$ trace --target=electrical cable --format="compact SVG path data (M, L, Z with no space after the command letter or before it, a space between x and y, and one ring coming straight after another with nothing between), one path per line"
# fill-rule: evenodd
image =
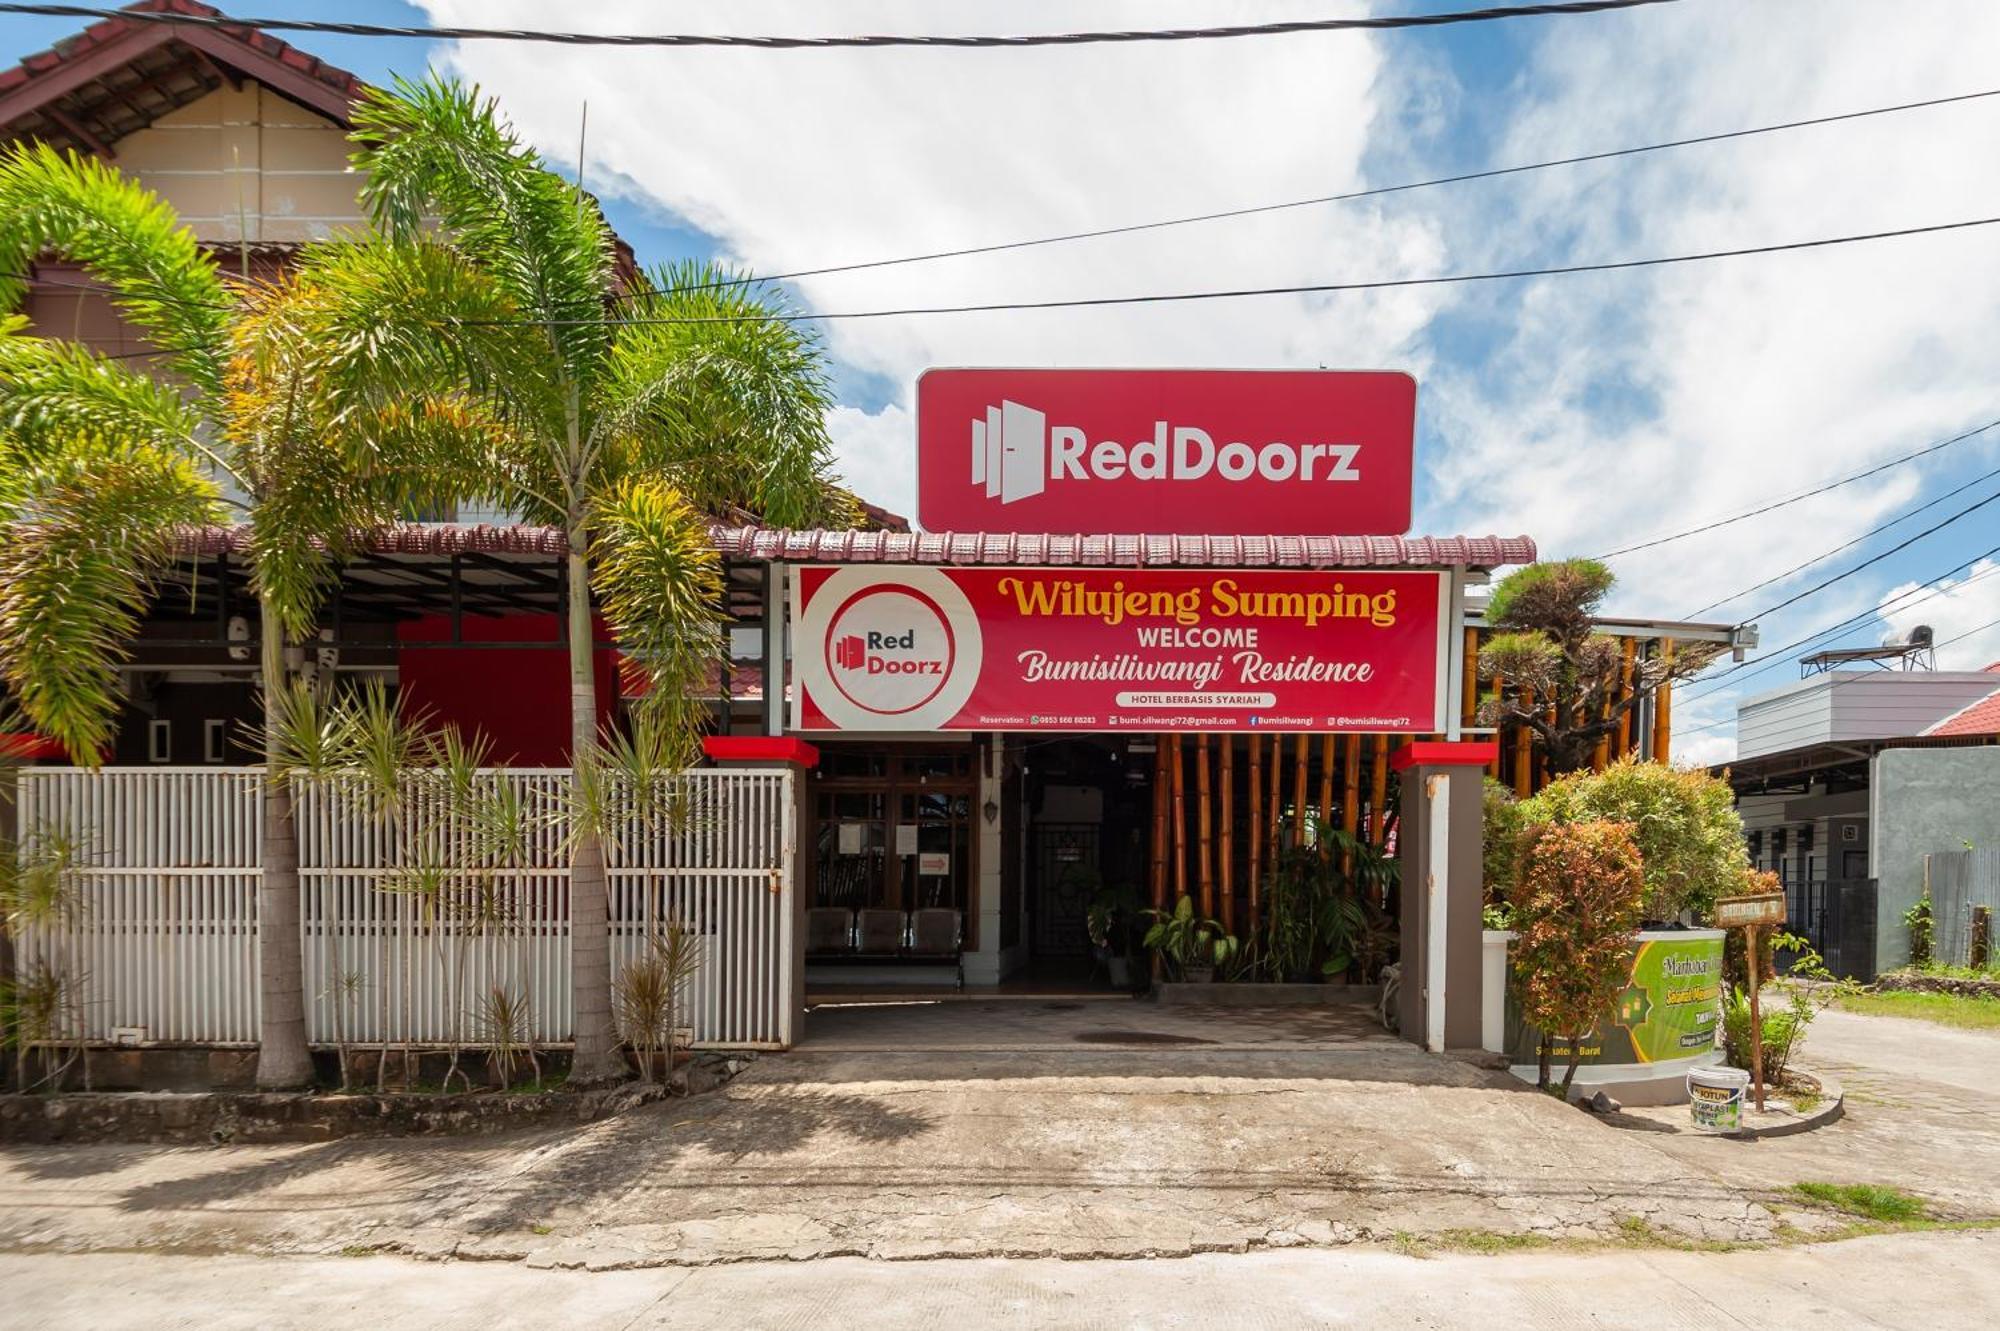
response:
M1984 482L2000 476L2000 468L1996 468L1900 514L1886 522L1838 546L1814 556L1802 563L1753 585L1709 603L1682 617L1690 620L1749 594L1775 584L1885 532L1914 516Z
M1604 560L1669 543L1714 530L1823 494L1914 460L1937 452L2000 426L1999 418L1954 436L1891 459L1867 469L1740 513L1695 527L1617 549L1592 557Z
M1283 295L1320 294L1497 281L1627 270L1806 250L1978 228L2000 223L1998 216L1875 232L1687 254L1558 266L1408 278L1166 293L942 306L924 306L826 313L769 313L734 315L483 320L465 321L465 326L677 325L755 321L786 322L836 321L939 314L981 313L1196 302Z
M1558 167L1582 164L1977 100L2000 96L1999 88L1634 146L1269 204L1256 205L1025 239L880 259L814 267L773 274L669 287L657 294L675 294L765 282L783 282L819 276L1010 251L1246 217L1484 180ZM620 293L615 300L639 299L651 292Z
M1092 31L1014 35L947 35L887 34L805 37L686 33L668 34L620 34L477 27L419 27L338 21L195 14L177 10L154 11L62 4L3 3L0 14L8 14L132 21L170 26L428 40L495 40L589 46L652 48L716 47L767 50L869 48L1021 49L1034 47L1192 41L1326 32L1416 29L1521 18L1581 15L1674 3L1679 0L1566 0L1560 3L1537 3L1428 14L1376 16L1172 29Z

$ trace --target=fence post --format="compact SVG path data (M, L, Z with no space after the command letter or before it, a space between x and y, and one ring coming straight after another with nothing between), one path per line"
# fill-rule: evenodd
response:
M1989 963L1992 912L1990 906L1980 905L1972 909L1970 936L1967 965L1974 970L1985 970Z

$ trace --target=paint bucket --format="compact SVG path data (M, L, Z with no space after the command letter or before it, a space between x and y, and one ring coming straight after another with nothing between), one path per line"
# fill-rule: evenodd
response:
M1708 1133L1726 1134L1740 1131L1744 1099L1750 1083L1750 1074L1744 1070L1723 1066L1692 1068L1686 1076L1692 1121L1696 1130Z

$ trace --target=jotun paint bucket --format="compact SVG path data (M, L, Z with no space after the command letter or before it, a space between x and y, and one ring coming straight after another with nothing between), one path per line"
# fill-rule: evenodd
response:
M1686 1075L1693 1126L1699 1131L1720 1134L1734 1133L1741 1130L1743 1106L1751 1075L1744 1070L1723 1066L1695 1068Z

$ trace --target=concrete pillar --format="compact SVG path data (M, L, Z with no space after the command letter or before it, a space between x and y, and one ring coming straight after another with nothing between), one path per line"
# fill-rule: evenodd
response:
M975 846L976 875L969 894L968 917L976 944L963 958L967 985L986 986L1000 984L1011 959L1002 952L1002 824L998 817L989 822L983 811L987 803L1000 808L1005 766L1001 736L995 736L984 753L971 818Z
M1390 760L1400 775L1400 985L1397 1022L1404 1037L1432 1051L1479 1048L1482 1041L1482 782L1485 766L1497 756L1496 744L1418 741L1401 747Z

